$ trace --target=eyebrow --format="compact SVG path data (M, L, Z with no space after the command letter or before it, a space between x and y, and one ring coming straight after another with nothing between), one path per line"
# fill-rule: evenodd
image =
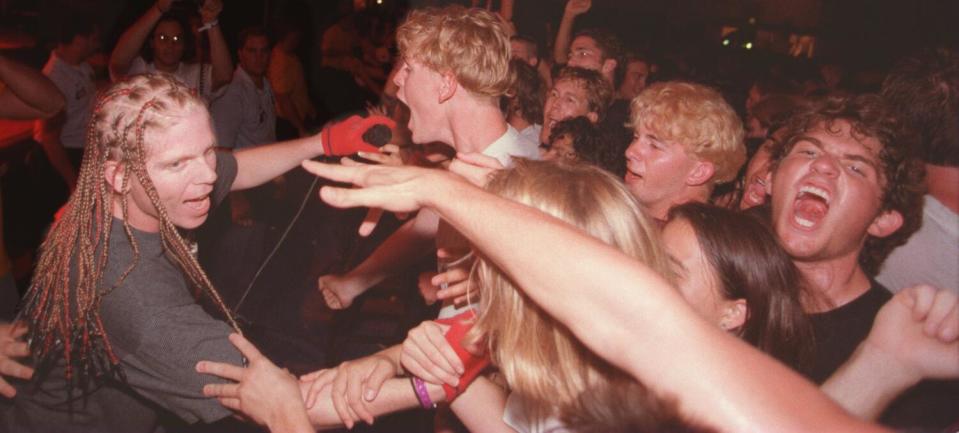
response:
M860 154L848 153L844 153L840 155L841 159L861 162L870 166L874 170L878 172L880 168L874 158L867 157ZM797 144L802 141L806 141L812 144L821 150L823 149L822 142L812 136L802 135L797 138L796 142Z

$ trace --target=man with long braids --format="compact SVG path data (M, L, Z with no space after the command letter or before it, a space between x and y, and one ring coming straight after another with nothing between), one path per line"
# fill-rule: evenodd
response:
M118 83L99 97L87 136L88 143L76 190L43 244L34 279L21 307L19 319L26 324L30 359L34 373L30 381L16 383L16 396L11 400L0 399L0 431L60 431L155 432L161 409L189 422L214 422L231 413L202 395L202 387L212 379L194 372L193 365L202 358L239 363L243 360L226 338L238 327L179 232L201 226L210 210L230 190L248 188L262 183L319 154L333 155L354 153L359 145L345 140L306 138L231 154L214 152L216 142L206 104L183 84L168 74L149 74ZM0 373L29 378L29 367L12 373L13 356L25 355L22 346L11 350L21 332L5 327L0 339ZM190 289L205 293L219 309L217 319L196 304ZM338 124L327 129L322 137L349 138Z

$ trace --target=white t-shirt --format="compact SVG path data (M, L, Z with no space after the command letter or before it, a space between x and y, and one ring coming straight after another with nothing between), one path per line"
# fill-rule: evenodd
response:
M507 125L507 131L495 141L485 148L482 154L496 158L505 167L510 167L512 163L512 157L519 157L536 160L540 159L540 154L537 143L522 137L514 127ZM438 249L442 248L451 251L461 250L468 245L467 241L449 225L441 220L437 231L436 244ZM446 318L455 316L463 312L468 308L476 305L464 305L458 309L452 302L444 304L439 313L439 318ZM443 272L444 268L438 271Z
M64 113L65 117L60 136L60 140L64 148L81 149L85 146L86 132L91 116L96 94L93 69L88 63L83 62L78 65L72 65L59 58L54 52L50 57L42 71L54 84L64 96L65 100ZM39 142L41 135L39 124L34 128L34 138Z
M521 136L525 139L535 143L539 144L542 125L538 124L531 124L519 132Z
M529 411L526 407L525 400L511 392L507 398L507 401L502 420L508 425L519 433L572 433L574 432L563 425L559 420L553 417L549 417L542 419L535 419L529 416Z
M528 139L522 135L511 125L507 125L507 131L499 138L484 149L483 154L497 159L506 167L511 166L511 157L519 157L536 160L540 159L540 154L537 141Z
M907 243L895 249L886 260L877 280L893 293L918 284L928 284L959 293L959 215L947 207L930 195L926 195L921 228L908 239Z
M275 127L276 120L274 95L267 78L262 79L263 87L259 89L244 68L237 66L232 82L227 86L223 93L212 101L210 109L219 146L229 148L240 149L276 142Z

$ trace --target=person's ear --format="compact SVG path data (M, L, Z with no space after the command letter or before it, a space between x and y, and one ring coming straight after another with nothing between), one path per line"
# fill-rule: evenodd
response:
M890 210L881 213L875 218L866 231L871 235L880 238L888 236L894 233L903 225L904 221L902 214L895 210Z
M585 117L593 124L597 124L599 120L599 116L597 112L591 111L587 113L586 113Z
M711 181L715 172L715 167L713 163L708 161L694 161L694 166L687 175L686 180L687 185L692 186L701 186Z
M748 307L745 299L735 299L737 300L727 301L725 307L724 305L720 321L720 326L724 331L729 332L740 328L743 326L748 315Z
M601 66L601 70L603 74L612 74L615 70L618 64L617 60L611 58L607 58L609 59L604 60Z
M122 194L127 192L123 190L123 178L125 174L124 167L115 161L106 161L104 168L104 178L114 193ZM128 191L130 187L128 182L125 189Z
M453 97L458 89L458 83L452 72L446 72L441 75L442 79L439 92L439 103L445 102Z

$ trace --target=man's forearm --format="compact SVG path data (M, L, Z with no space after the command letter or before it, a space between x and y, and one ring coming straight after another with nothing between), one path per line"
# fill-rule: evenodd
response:
M821 387L824 392L848 411L853 414L867 420L875 420L895 397L918 382L918 378L909 376L900 366L890 363L865 341L856 350L853 354Z
M557 64L566 64L568 61L568 52L571 41L572 28L576 18L575 15L572 15L564 13L559 26L554 46L554 62Z
M384 382L375 399L364 403L372 415L379 416L404 410L419 408L420 404L408 378L393 378ZM323 390L314 406L307 411L312 425L318 429L329 429L342 427L344 423L338 416L334 408L330 394L331 386ZM427 384L427 390L433 402L439 402L445 397L442 387L437 385Z
M3 106L0 110L4 111L5 117L22 119L39 118L48 118L57 114L63 107L65 102L64 97L54 84L40 72L0 55L0 82L4 83L7 88L6 92L17 97L10 100L0 100Z
M223 35L219 25L216 25L208 30L210 49L210 56L212 64L211 83L211 89L216 90L232 81L233 71L233 64Z
M231 190L240 190L258 186L288 171L297 166L304 160L315 157L323 153L322 145L319 136L313 136L291 140L270 145L244 149L235 153L238 165L237 177L232 186Z
M380 283L386 278L411 266L428 254L435 251L435 239L439 221L438 217L431 210L425 209L417 214L415 218L407 222L391 235L365 260L346 275L347 277L359 279L364 287L368 288Z

